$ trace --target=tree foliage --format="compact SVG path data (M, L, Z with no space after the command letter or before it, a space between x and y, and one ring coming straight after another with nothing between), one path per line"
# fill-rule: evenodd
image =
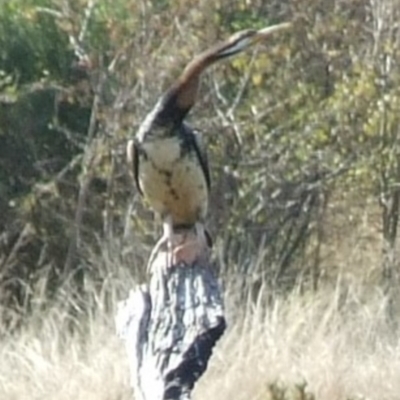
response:
M171 83L190 57L238 29L263 26L287 20L295 21L293 30L239 57L220 64L205 74L198 103L188 118L203 132L210 152L213 181L209 227L216 238L217 252L223 273L241 273L253 282L262 280L282 288L289 288L299 276L311 278L315 288L319 279L318 253L325 228L322 222L329 204L338 193L375 199L381 208L384 249L382 267L391 278L397 266L394 253L398 224L400 164L398 141L399 69L399 34L396 22L400 9L396 1L298 1L220 0L213 2L178 1L10 0L0 5L0 216L0 279L2 304L24 304L32 298L38 285L50 295L72 277L77 286L83 288L85 279L103 280L114 273L108 266L94 264L93 252L105 256L106 249L113 249L113 264L134 265L140 271L159 228L133 188L125 166L124 147L163 89Z

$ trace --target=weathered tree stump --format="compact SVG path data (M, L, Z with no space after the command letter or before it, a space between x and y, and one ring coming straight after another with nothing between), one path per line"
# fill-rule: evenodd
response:
M131 291L128 299L119 304L116 317L117 333L124 339L130 364L131 382L135 392L135 398L142 400L177 400L190 399L190 395L195 383L205 371L214 346L225 330L226 325L220 288L215 274L210 264L209 249L203 247L200 253L197 246L194 254L185 254L185 260L181 259L168 269L165 265L166 255L164 249L159 253L151 266L152 274L149 285L142 285ZM187 243L187 235L177 238L183 243Z

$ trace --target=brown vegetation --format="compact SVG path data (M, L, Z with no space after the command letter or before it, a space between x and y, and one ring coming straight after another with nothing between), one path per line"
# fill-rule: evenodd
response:
M397 399L400 388L400 342L386 316L387 297L378 290L366 291L356 284L348 285L339 282L332 290L326 289L307 295L295 291L285 298L276 297L270 307L264 308L262 300L256 305L250 301L242 305L241 313L228 299L229 329L215 350L208 369L195 388L194 398L253 400L326 400ZM113 314L102 309L101 302L75 328L73 332L69 331L70 320L61 303L44 315L37 313L25 327L16 334L4 337L0 343L0 399L108 400L112 399L127 400L132 398L129 386L129 372L123 347L116 337L113 325ZM134 281L126 281L122 284L128 290Z

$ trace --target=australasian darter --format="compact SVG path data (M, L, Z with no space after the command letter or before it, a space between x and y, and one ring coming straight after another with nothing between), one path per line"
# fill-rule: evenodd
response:
M195 228L198 237L206 244L207 239L204 227L204 220L207 212L210 183L210 175L206 152L199 133L196 132L183 120L195 103L201 74L207 67L218 61L237 54L274 33L289 27L289 22L257 30L250 29L238 32L225 41L200 54L189 63L179 77L161 97L141 125L134 139L130 140L127 145L127 156L138 191L146 198L152 208L162 216L164 235L152 252L153 256L162 244L167 243L168 253L172 261L172 237L176 230Z

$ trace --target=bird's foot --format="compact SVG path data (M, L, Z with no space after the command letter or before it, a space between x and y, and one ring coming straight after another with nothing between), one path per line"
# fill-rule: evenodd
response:
M164 269L165 268L169 268L173 266L174 262L173 245L169 237L162 236L156 244L151 253L147 265L147 272L150 273L154 268L162 265Z
M204 225L200 223L196 223L194 229L187 230L187 231L181 234L181 240L173 247L174 263L175 265L180 264L191 265L197 261L202 259L208 257L211 246L210 238L208 234L205 230Z
M153 249L150 256L147 267L147 272L151 272L154 267L154 265L158 265L160 262L165 268L169 268L174 264L173 253L173 239L174 235L173 231L172 220L169 218L165 218L163 225L163 236L159 240ZM160 254L166 258L159 260Z
M157 259L162 248L165 244L165 237L162 237L156 244L152 250L148 261L146 271L147 269L147 273L151 273L153 269L153 265L154 265Z
M164 233L153 249L147 267L147 271L151 272L155 270L165 270L174 266L186 266L191 265L200 260L206 259L209 255L212 244L210 236L201 223L196 223L193 229L183 229L174 233L167 224L164 227Z

